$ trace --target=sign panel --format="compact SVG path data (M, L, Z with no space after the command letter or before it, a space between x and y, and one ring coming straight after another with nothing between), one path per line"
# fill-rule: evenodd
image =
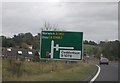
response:
M42 31L41 34L41 45L40 58L43 59L55 59L70 60L81 60L82 58L82 53L83 37L83 32L67 32L63 31L65 32L61 31Z
M66 58L73 59L80 59L81 51L71 50L60 50L60 58L65 58L68 59Z

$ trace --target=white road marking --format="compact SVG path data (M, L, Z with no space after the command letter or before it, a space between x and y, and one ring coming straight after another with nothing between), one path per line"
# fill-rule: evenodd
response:
M96 66L98 67L98 70L96 74L91 80L89 83L92 83L94 80L95 82L95 80L98 76L100 72L101 69L100 68L97 64Z

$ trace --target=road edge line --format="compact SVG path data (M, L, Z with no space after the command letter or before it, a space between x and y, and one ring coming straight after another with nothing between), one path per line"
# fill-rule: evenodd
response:
M95 76L91 79L89 83L92 83L94 80L95 82L95 80L98 76L100 72L101 68L100 70L100 66L96 65L98 68L98 70Z

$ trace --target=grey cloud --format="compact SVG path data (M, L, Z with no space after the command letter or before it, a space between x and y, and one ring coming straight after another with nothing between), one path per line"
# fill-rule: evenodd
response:
M3 2L3 34L10 36L16 34L23 32L30 32L34 34L40 32L40 28L43 26L44 22L48 22L52 24L58 24L59 28L63 29L61 30L79 31L83 31L84 33L84 39L101 40L109 39L107 40L117 39L117 29L118 31L117 23L118 13L117 8L117 3L111 2L112 3L107 2L103 3L96 2L84 3L78 2L80 3L71 2L61 3L63 2L55 3L45 3L47 2L41 3L43 2L37 3L22 2L16 3L10 3L5 2L4 4Z

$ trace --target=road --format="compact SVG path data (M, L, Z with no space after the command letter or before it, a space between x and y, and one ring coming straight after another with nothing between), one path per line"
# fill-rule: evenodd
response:
M113 61L111 61L109 62L109 65L103 64L102 65L99 65L99 60L98 59L91 59L91 60L88 60L90 63L92 63L96 65L96 64L101 67L100 68L101 69L99 75L98 76L95 80L95 82L92 83L96 83L99 82L102 83L102 80L104 82L106 81L108 83L110 82L110 83L112 83L112 82L115 83L115 81L119 81L119 79L118 79L118 75L120 73L120 70L118 71L118 69L120 69L118 66L118 62L113 62ZM120 66L120 63L119 63L119 66ZM108 81L109 81L109 82Z
M108 65L99 65L101 69L100 73L95 81L118 81L118 63L114 62L110 62L110 64Z

